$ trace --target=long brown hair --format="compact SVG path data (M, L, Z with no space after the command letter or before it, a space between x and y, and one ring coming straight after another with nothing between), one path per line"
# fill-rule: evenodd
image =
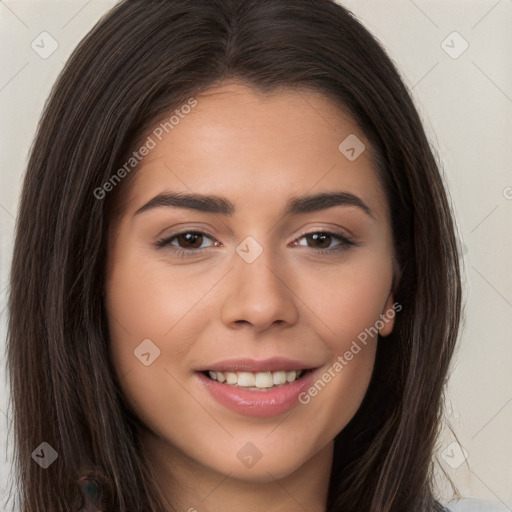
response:
M394 246L401 275L394 296L401 306L392 335L378 342L376 365L365 399L349 425L336 437L327 512L401 512L442 510L432 485L432 459L443 407L443 390L456 341L461 313L461 284L455 227L443 180L410 95L382 47L347 10L330 0L125 0L113 8L78 45L61 74L48 101L32 149L21 196L11 275L7 353L14 425L15 469L21 512L77 511L81 506L79 484L86 475L101 481L104 510L168 512L138 442L134 419L125 407L109 355L109 336L103 293L107 234L112 222L114 200L132 180L136 169L112 193L100 198L95 194L125 162L135 143L159 118L220 81L234 78L264 92L288 88L320 91L354 118L369 140L378 161L377 169L391 209ZM31 456L44 441L59 454L55 462L43 470Z

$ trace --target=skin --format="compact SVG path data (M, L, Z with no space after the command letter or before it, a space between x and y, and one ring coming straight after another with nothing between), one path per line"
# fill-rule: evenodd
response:
M369 143L354 121L317 92L283 90L266 95L237 82L226 82L196 97L198 104L141 162L128 193L127 206L111 235L107 262L106 305L109 317L112 359L127 403L143 424L140 440L165 495L182 510L237 512L250 502L252 511L296 511L299 506L311 512L325 511L334 439L355 414L367 390L374 364L377 340L373 339L306 405L297 404L291 413L269 418L253 418L233 412L214 400L202 387L194 370L223 359L240 358L265 359L279 355L307 362L325 372L359 335L392 309L393 248L388 205L372 161ZM164 190L222 196L236 204L234 216L163 206L134 214L142 206ZM349 192L358 196L371 210L372 217L358 207L343 205L313 212L283 215L288 198L335 191ZM355 134L367 147L355 161L349 161L337 148L349 134ZM249 264L234 250L249 235L262 246L262 254ZM323 243L305 235L325 231L339 233L357 242L331 254L318 252L344 244L334 237ZM147 367L133 353L144 339L151 339L161 354ZM185 229L207 233L194 244L176 237L168 247L156 248L155 243ZM236 454L249 441L263 454L256 464L248 469ZM391 319L379 331L386 337L394 326ZM185 257L175 255L180 248L197 252Z

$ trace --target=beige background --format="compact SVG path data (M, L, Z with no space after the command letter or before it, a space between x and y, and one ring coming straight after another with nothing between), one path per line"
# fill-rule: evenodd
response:
M342 4L351 9L382 42L400 69L407 85L411 88L434 148L443 164L458 219L464 256L466 289L466 319L448 388L449 417L460 444L454 444L454 436L446 429L440 441L438 453L441 466L455 483L463 496L479 498L489 504L485 510L512 511L512 274L511 270L512 252L512 0L392 0L343 0ZM0 74L1 139L0 166L0 365L0 504L4 503L4 493L9 482L11 447L6 444L8 404L5 370L6 300L8 274L19 191L27 156L41 111L50 89L70 52L92 26L115 2L111 0L77 0L55 1L0 0L2 63ZM45 38L45 52L51 49L52 40L41 32L49 33L59 46L52 54L41 56L30 46ZM456 509L484 510L475 502L463 502Z

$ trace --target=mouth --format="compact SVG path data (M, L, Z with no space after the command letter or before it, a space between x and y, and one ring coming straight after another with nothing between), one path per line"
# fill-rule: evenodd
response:
M293 383L302 379L308 374L315 370L312 368L306 368L308 369L266 371L253 372L249 371L223 371L207 370L200 372L209 379L225 385L250 391L267 391L276 389Z
M316 374L321 370L320 366L310 366L303 361L293 360L285 358L274 358L265 360L240 359L211 363L210 367L197 368L195 373L204 391L216 403L241 415L263 418L270 418L286 413L299 404L299 396L313 384Z

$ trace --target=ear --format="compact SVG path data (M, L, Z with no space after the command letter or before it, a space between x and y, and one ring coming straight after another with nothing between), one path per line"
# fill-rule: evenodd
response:
M378 323L379 327L379 334L381 337L385 337L392 333L396 312L400 310L402 306L398 305L395 309L394 304L394 295L392 291L389 294L384 307Z

